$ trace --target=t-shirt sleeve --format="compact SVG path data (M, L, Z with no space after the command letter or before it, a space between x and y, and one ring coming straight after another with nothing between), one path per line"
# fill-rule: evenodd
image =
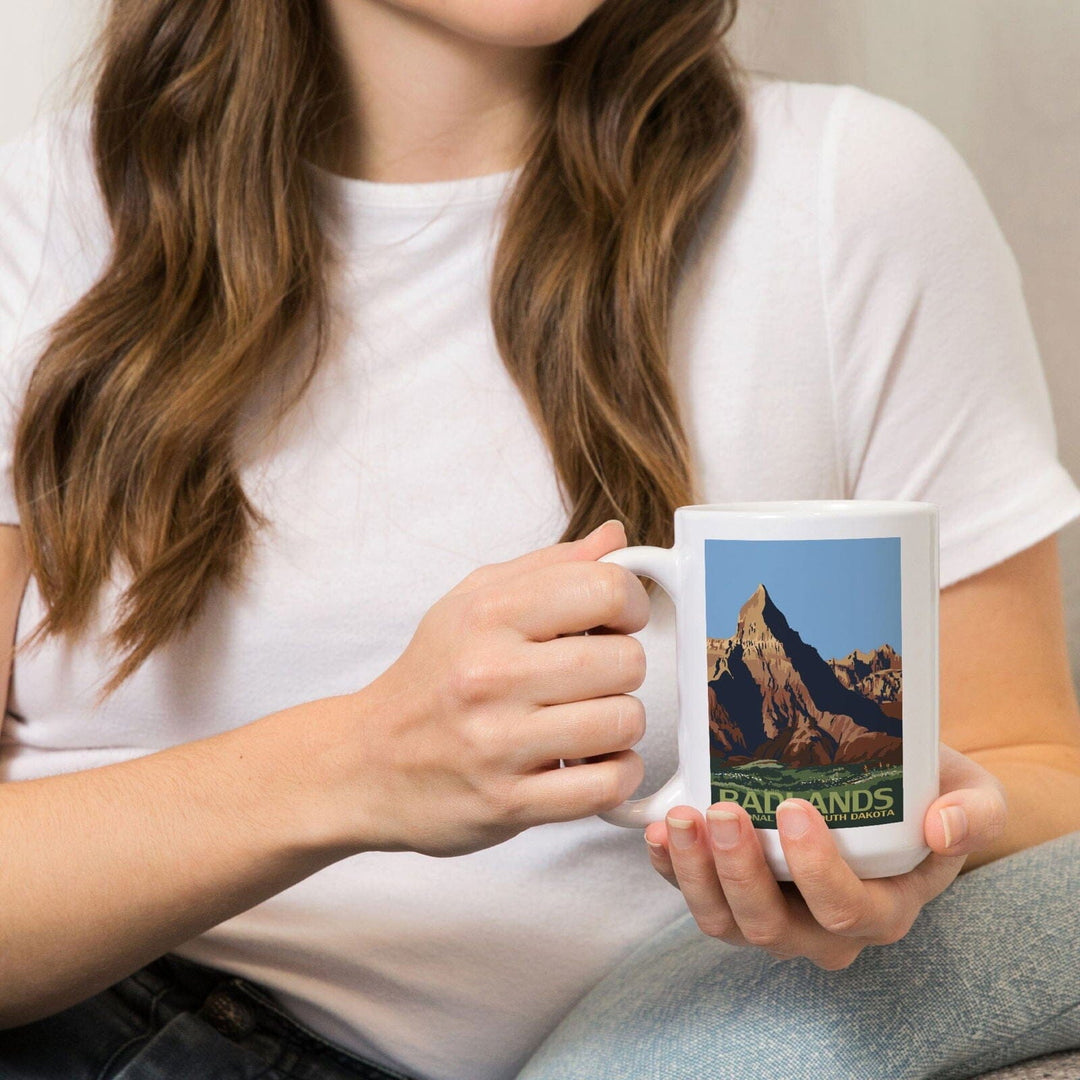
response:
M25 133L0 145L0 524L20 524L12 483L12 456L15 424L25 388L26 366L19 357L25 351L28 308L41 270L51 204L51 187L48 163L49 124L47 119L39 121Z
M821 164L820 250L840 455L848 498L925 500L939 506L941 587L993 565L1048 536L1080 514L1080 491L1057 457L1057 438L1045 377L1026 305L1018 264L974 176L957 150L933 124L906 106L850 85L836 94L826 123Z

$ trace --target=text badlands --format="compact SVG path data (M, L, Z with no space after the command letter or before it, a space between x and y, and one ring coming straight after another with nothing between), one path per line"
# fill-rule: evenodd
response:
M760 791L744 791L719 785L715 789L718 801L736 801L749 812L772 813L785 798L801 798L811 803L825 816L840 814L852 818L872 819L878 817L891 817L895 801L891 788L883 786L873 790L859 789L817 791L809 792L764 790Z

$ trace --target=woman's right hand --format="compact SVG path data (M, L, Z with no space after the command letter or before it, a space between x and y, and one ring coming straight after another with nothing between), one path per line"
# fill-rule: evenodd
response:
M495 845L536 824L581 818L615 807L633 793L643 778L643 761L631 748L643 737L645 721L642 702L630 694L645 680L645 650L631 634L644 628L649 616L649 596L634 573L598 558L627 543L621 523L612 520L580 540L561 543L474 570L427 611L402 655L375 681L344 700L364 721L351 750L372 800L365 797L364 850L411 850L435 856L459 855ZM601 759L560 767L560 761L597 757ZM583 634L594 627L607 632Z

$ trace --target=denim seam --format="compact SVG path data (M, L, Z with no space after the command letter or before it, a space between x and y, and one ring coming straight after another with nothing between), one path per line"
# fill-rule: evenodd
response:
M154 1016L159 1000L167 991L167 987L158 990L152 999L150 1004L149 1019L143 1032L131 1038L116 1048L103 1065L97 1076L96 1080L106 1080L108 1072L121 1054L135 1044L148 1040L154 1033Z
M314 1054L331 1059L337 1064L354 1072L359 1076L366 1076L377 1070L389 1078L400 1080L412 1080L414 1079L380 1064L339 1051L336 1047L320 1037L314 1036L314 1047L305 1045L293 1032L288 1032L281 1037L281 1041L297 1052L299 1058L288 1071L288 1076L293 1080L297 1080L293 1070L300 1065L304 1057Z
M252 1077L251 1080L267 1080L272 1071L276 1075L275 1080L284 1076L276 1067L273 1063L267 1062L263 1070ZM237 1049L244 1049L238 1046Z
M176 989L176 985L173 981L166 979L156 979L150 982L144 978L144 969L138 969L128 977L128 981L132 982L151 996L151 1019L153 1019L153 1011L162 997Z

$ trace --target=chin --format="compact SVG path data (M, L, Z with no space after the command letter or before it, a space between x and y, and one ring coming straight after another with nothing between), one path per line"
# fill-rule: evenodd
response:
M391 6L421 16L454 32L485 43L521 47L550 45L569 36L595 11L602 6L604 0L386 0Z

